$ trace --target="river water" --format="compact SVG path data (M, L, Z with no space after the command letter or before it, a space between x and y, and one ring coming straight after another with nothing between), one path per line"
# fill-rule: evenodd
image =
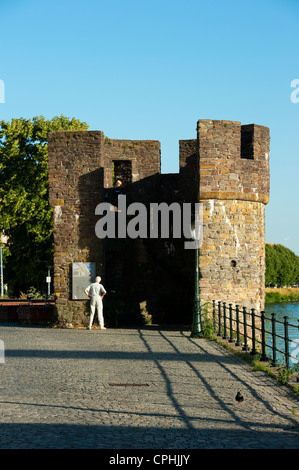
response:
M271 323L272 313L275 313L275 317L278 322L276 325L276 334L283 338L278 337L276 340L276 348L282 351L285 351L284 332L284 317L288 316L288 335L291 341L289 341L290 366L294 366L299 360L299 302L291 302L287 303L279 303L267 304L265 308L266 324L266 331L271 332L272 330ZM266 344L272 345L272 340L271 333L266 333ZM277 352L277 362L284 364L283 354ZM266 353L271 357L272 353L270 348L266 348Z

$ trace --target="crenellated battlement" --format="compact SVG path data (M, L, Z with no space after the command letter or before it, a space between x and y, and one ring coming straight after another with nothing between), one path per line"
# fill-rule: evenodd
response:
M199 200L210 199L225 199L253 201L259 201L265 204L269 201L269 129L255 124L241 126L240 122L233 121L199 120L197 126L197 141L199 180Z

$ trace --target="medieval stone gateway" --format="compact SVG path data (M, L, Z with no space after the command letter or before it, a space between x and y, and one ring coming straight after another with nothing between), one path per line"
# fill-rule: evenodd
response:
M54 291L57 297L56 304L59 324L63 325L70 322L74 325L87 325L88 301L84 299L83 286L89 276L100 275L107 291L107 309L111 301L124 323L133 321L144 311L151 315L153 322L182 323L191 322L194 284L194 252L184 249L184 239L172 237L171 232L168 239L128 238L101 239L96 236L95 228L98 218L94 209L102 202L109 202L117 209L117 194L114 188L116 180L122 180L122 191L128 203L141 202L147 207L152 203L203 203L203 240L199 252L200 277L199 282L200 296L203 301L220 300L240 304L260 310L264 308L265 228L265 207L269 199L269 128L255 124L245 125L234 121L198 120L196 139L179 141L180 170L178 174L160 174L160 142L152 140L142 141L109 139L100 131L53 132L49 136L49 195L54 217Z

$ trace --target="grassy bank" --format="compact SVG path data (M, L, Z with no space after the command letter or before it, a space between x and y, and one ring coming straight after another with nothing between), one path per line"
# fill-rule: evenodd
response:
M266 304L272 303L287 302L299 302L299 287L293 287L288 288L266 288L265 291L266 292L265 301Z

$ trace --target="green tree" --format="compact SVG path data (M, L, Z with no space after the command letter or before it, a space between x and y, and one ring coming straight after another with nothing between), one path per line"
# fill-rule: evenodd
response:
M280 244L274 245L266 244L266 265L265 282L267 286L272 285L284 286L284 285L288 286L293 284L297 284L299 280L299 257L293 252L289 249Z
M60 131L86 130L88 125L73 118L72 119L62 116L47 120L42 116L31 119L13 119L9 122L0 121L0 232L4 232L8 237L8 244L4 247L5 274L5 280L14 293L18 294L20 290L26 291L32 284L42 289L47 273L47 265L52 267L53 251L53 221L52 210L48 200L48 132Z

